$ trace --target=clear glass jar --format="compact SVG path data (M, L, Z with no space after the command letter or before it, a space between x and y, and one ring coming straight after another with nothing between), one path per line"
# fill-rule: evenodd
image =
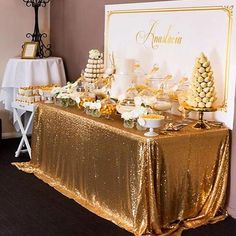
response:
M116 112L116 102L114 100L110 99L109 95L108 98L103 99L101 103L101 110L100 108L101 115L108 119L110 118L110 116Z
M85 107L85 113L88 115L92 115L93 111L93 109L92 111L89 107Z
M83 107L84 103L87 102L94 102L95 100L95 95L88 92L84 92L81 96L80 99L80 103L76 105L80 108L81 107Z
M132 119L128 120L124 120L123 125L125 128L134 128L135 124L135 121Z
M93 110L92 111L92 116L98 118L102 115L101 114L100 109L95 109Z

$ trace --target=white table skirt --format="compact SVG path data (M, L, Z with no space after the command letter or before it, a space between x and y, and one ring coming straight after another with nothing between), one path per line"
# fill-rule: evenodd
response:
M12 111L11 104L15 99L15 96L18 88L22 87L31 86L42 85L55 84L61 86L66 84L66 80L64 67L62 59L57 57L50 57L52 58L36 59L27 59L13 58L8 61L3 78L1 92L0 97L0 101L3 101L6 110Z
M11 105L15 100L17 92L19 87L35 86L40 85L38 86L53 84L60 86L66 85L66 79L64 67L62 58L56 57L49 57L51 58L35 59L31 59L11 58L8 62L5 71L0 92L0 101L2 101L6 110L10 111L10 119L14 118L13 119L13 123L15 126L16 130L20 130L16 123L16 119L15 114L12 113L13 109ZM24 111L21 111L19 115L24 114Z

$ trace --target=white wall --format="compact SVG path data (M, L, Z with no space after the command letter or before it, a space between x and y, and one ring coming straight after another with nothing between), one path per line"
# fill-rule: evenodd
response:
M7 62L9 58L14 57L20 55L22 44L26 41L30 41L25 36L28 32L32 33L34 28L34 11L32 7L28 8L22 0L0 0L0 84L1 86L4 70ZM40 25L40 31L48 33L50 25L50 10L49 5L45 8L39 8L40 13L39 17ZM13 135L15 131L11 124L8 117L8 113L3 109L3 104L0 104L0 117L3 121L3 136L7 137Z
M235 122L234 121L234 126L232 132L232 136L231 151L230 174L229 193L228 212L232 217L236 219L236 122ZM235 109L234 116L234 120L236 121L236 110ZM234 100L236 104L236 96ZM235 94L236 92L236 87L235 89Z

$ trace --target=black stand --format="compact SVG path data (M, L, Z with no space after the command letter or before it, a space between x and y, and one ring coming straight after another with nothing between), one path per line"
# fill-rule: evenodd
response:
M37 57L42 58L46 57L50 57L52 55L51 46L50 44L46 46L43 41L44 40L42 39L47 37L47 34L45 33L40 34L38 20L38 15L39 7L46 7L47 3L51 2L49 1L51 0L23 0L26 4L27 7L33 7L35 11L35 23L34 30L33 34L29 33L26 34L27 39L28 38L32 38L33 43L34 42L38 42L39 47L38 45Z

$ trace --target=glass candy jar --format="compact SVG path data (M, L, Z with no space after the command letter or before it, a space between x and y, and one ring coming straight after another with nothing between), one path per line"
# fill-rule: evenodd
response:
M100 111L102 116L103 116L108 119L110 118L110 116L116 112L116 102L109 97L104 99L101 102L101 109Z
M85 92L81 95L80 99L80 103L78 104L77 104L79 108L84 107L84 103L87 102L94 102L95 100L95 95L91 93Z

